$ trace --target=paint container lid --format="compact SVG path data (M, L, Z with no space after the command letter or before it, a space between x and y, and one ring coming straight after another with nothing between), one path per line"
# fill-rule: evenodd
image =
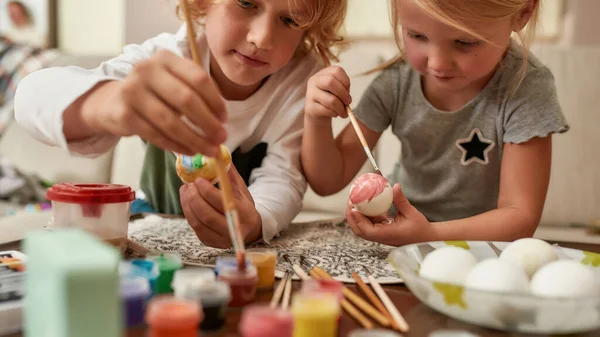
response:
M154 328L165 329L182 329L195 327L200 323L203 317L202 311L198 302L176 298L172 296L167 296L154 297L149 303L146 315L146 320L149 325Z
M144 297L145 298L149 296L151 292L150 287L148 280L142 277L120 277L120 292L121 298L128 299L140 297Z
M183 266L181 257L179 254L172 252L166 252L158 254L148 256L147 259L156 263L158 267L159 272L164 271L174 271L179 269Z
M237 267L237 257L235 256L228 255L226 256L219 256L216 258L215 271L218 275L220 270L223 266L230 266ZM246 265L247 267L251 265L252 264L250 260L251 259L246 258Z
M403 336L399 334L390 330L380 329L374 329L370 330L366 329L358 329L360 330L355 330L351 332L348 336L349 337L401 337Z
M79 184L63 183L56 184L46 190L46 199L57 202L81 204L104 204L130 202L135 199L135 193L130 186L114 184Z
M267 305L260 305L250 305L244 308L240 322L239 329L240 335L267 336L290 336L293 334L294 324L293 316L291 312L276 308L271 308Z
M175 292L175 296L179 295L178 293L189 287L193 287L195 283L200 282L204 280L209 280L213 281L216 280L216 276L213 270L209 268L194 267L190 268L186 268L177 270L174 275L171 285Z
M251 264L247 266L244 271L239 271L237 264L233 266L227 265L222 266L219 271L219 277L225 278L229 281L233 281L237 280L244 281L242 280L257 279L257 270L255 266Z
M229 284L223 281L209 280L204 280L194 284L186 289L186 293L192 293L198 298L199 298L204 308L209 307L217 307L229 303L231 300L231 290Z
M158 275L158 268L157 264L153 261L144 259L134 259L130 260L130 262L133 266L139 267L149 272L150 273Z
M309 279L302 282L301 291L303 293L330 293L341 299L343 298L343 283L336 280L327 280L323 279L317 280L313 279Z

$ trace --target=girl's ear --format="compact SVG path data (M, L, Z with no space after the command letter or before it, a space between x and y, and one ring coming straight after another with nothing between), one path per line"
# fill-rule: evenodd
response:
M527 24L531 18L539 4L539 0L528 0L526 5L521 9L519 13L517 13L513 20L513 32L519 32L524 29Z

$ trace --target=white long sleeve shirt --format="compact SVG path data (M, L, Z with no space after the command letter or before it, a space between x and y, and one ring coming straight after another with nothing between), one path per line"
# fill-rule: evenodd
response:
M225 145L231 150L239 148L243 152L251 149L259 143L267 143L267 153L260 166L251 172L249 189L262 220L263 239L268 242L288 225L302 207L302 199L306 189L306 181L301 171L300 156L304 102L308 78L323 67L315 56L309 56L299 59L294 59L282 69L271 75L258 91L244 101L225 101L229 119L225 125L228 136ZM104 62L97 68L91 70L70 66L44 69L33 73L22 80L18 87L15 98L15 118L35 139L52 146L58 146L76 155L95 156L111 150L118 142L118 137L110 135L98 136L76 142L67 142L63 132L63 111L100 81L124 79L132 69L135 63L148 58L162 48L190 59L186 30L184 25L176 34L161 34L138 45L127 45L120 56ZM205 35L201 32L196 40L203 62L204 69L210 69L210 55ZM165 178L166 187L178 192L180 183ZM162 179L159 175L153 179Z

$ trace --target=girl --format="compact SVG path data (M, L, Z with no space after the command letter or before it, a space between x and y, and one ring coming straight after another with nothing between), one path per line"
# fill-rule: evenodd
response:
M551 134L569 130L557 100L552 73L526 49L535 30L540 3L536 0L497 0L481 1L459 0L394 0L391 7L396 39L402 53L386 66L366 91L354 112L370 147L375 146L383 131L389 126L402 144L402 155L389 179L394 185L394 205L397 210L393 219L368 219L348 205L346 215L349 224L355 234L366 239L392 245L439 240L510 240L533 235L541 216L549 181L551 156ZM331 130L331 117L347 117L343 106L350 104L349 79L341 68L329 67L314 75L308 82L302 161L307 179L316 192L323 195L332 194L346 186L356 174L366 159L354 130L348 125L335 140ZM512 32L519 33L521 44L511 39Z
M203 30L195 39L203 61L202 70L191 61L185 25L175 34L161 34L139 45L126 46L122 55L103 63L93 70L70 67L45 69L32 74L23 80L16 95L16 120L41 142L61 147L74 154L94 156L108 151L116 145L122 136L139 135L147 144L141 180L141 189L155 212L184 215L202 242L213 247L231 247L219 190L208 182L200 180L183 186L175 171L175 157L171 151L191 155L198 153L214 156L222 142L232 151L234 168L230 172L245 242L262 238L267 242L287 226L301 208L306 182L301 172L300 159L302 117L307 79L323 67L317 55L324 59L336 59L331 49L340 39L337 34L346 10L346 0L221 0L185 0L196 5L193 17L200 20ZM203 131L203 135L194 132L192 122Z

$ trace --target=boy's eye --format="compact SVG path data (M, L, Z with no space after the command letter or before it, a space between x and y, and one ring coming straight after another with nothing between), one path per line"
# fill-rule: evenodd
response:
M284 24L291 27L297 27L299 26L292 18L288 17L282 17L281 19Z
M243 0L237 0L239 6L246 9L250 9L254 7L254 4L252 2Z
M464 47L470 48L478 46L481 43L478 41L470 41L456 40L456 42L459 46Z

